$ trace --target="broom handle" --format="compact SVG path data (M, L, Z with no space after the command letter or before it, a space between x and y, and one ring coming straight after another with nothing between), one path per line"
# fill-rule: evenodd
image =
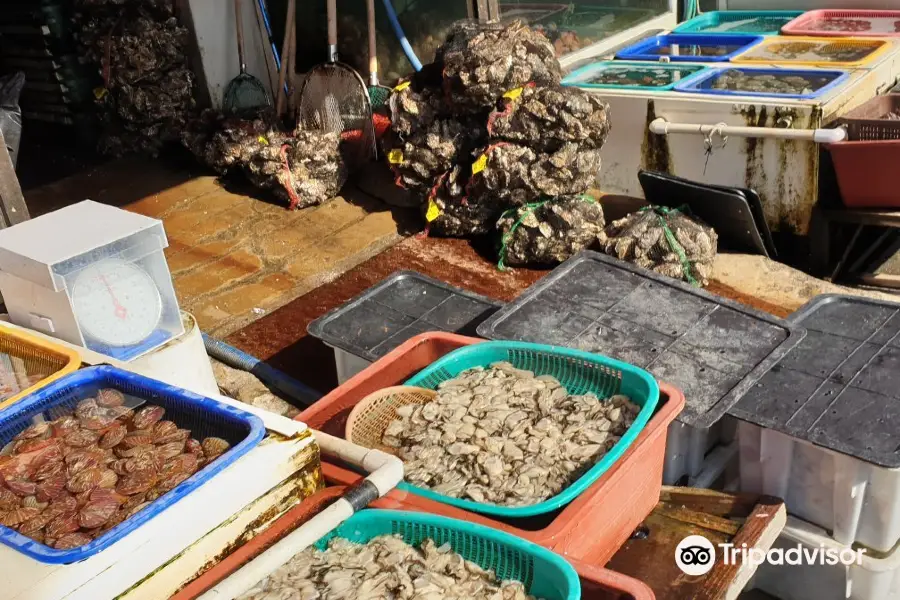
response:
M376 39L375 16L375 0L366 0L367 13L368 35L369 67L369 86L379 86L378 73Z
M328 33L329 55L329 62L337 62L338 58L337 47L337 13L336 0L327 0L327 21Z
M286 95L285 84L288 68L291 62L289 58L291 32L294 30L295 6L295 0L289 0L288 5L288 13L286 17L286 21L282 51L282 61L281 68L279 72L279 79L278 96L276 104L276 111L279 116L283 116L285 108Z
M234 0L235 17L240 67L241 74L246 73L246 66L244 52L244 39L242 17L242 13L241 0Z

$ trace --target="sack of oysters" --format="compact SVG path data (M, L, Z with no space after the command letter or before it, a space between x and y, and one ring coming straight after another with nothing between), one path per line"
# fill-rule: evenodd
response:
M582 195L557 198L509 210L500 219L497 224L499 235L499 268L503 269L506 265L519 266L531 264L540 265L557 265L580 251L606 239L604 231L605 222L602 207L592 198Z
M207 110L182 134L182 141L200 161L224 176L241 172L255 187L270 190L278 197L288 202L290 208L301 208L319 204L337 195L346 180L347 172L341 155L339 134L331 132L301 131L292 135L280 129L272 111L263 111L254 119L227 118L211 110Z
M658 206L650 206L609 224L605 232L607 239L604 246L605 253L655 272L699 286L707 286L717 251L717 235L713 228L679 210Z

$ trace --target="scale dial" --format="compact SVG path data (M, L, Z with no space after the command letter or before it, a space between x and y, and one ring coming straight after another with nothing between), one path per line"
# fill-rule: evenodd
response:
M104 259L85 268L76 276L72 289L72 301L75 314L84 335L105 344L118 347L135 345L149 337L158 327L162 314L162 300L155 282L146 272L135 264L118 259Z

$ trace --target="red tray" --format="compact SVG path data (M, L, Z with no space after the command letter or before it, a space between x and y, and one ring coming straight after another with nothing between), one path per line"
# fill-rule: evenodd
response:
M795 35L825 37L900 37L900 10L830 10L824 9L806 12L790 22L782 28L781 33L785 35ZM848 26L851 20L860 24L868 24L868 29L856 30L852 27L841 28L838 21L844 21ZM823 28L829 22L835 23L832 27Z

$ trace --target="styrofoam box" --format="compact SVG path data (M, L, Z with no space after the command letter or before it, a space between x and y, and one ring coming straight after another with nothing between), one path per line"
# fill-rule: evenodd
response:
M820 564L808 565L778 565L764 564L759 566L747 589L759 589L782 600L900 600L900 550L895 549L886 555L867 552L860 561L849 566ZM800 545L805 548L842 550L848 548L828 536L825 530L794 517L788 517L787 524L773 547L787 550Z
M880 467L853 457L819 447L776 431L741 421L738 426L740 482L741 491L768 494L784 499L789 513L832 532L837 543L848 545L855 542L881 552L891 551L900 538L900 469Z
M664 485L686 484L694 487L709 488L737 458L736 431L736 420L726 416L708 428L693 427L676 420L669 426L663 476Z
M372 364L372 362L339 348L332 346L335 356L335 361L338 384L342 384Z

